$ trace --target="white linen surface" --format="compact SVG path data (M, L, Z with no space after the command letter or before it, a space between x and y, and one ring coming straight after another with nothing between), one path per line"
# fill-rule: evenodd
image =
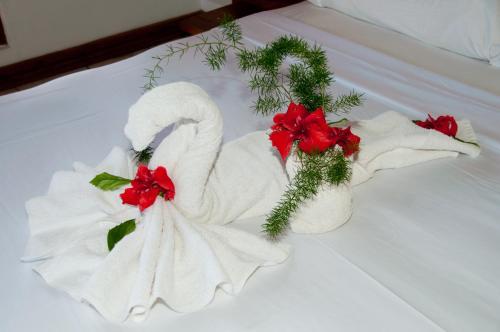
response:
M435 161L420 165L382 173L364 185L354 189L354 211L351 221L334 232L311 236L291 234L286 240L295 248L292 257L284 265L263 270L250 279L244 291L236 298L219 295L207 309L188 315L173 313L159 305L154 308L148 321L141 325L118 326L107 323L93 311L46 285L32 274L29 266L18 262L29 234L24 202L31 197L44 194L52 174L58 169L69 169L74 159L95 165L115 145L128 146L122 132L130 105L140 96L143 70L153 65L150 56L160 54L163 48L159 47L120 63L67 76L34 89L0 98L0 142L2 173L0 180L0 216L3 228L0 237L2 272L1 276L0 331L89 331L117 331L130 330L153 331L193 331L210 329L220 331L326 331L497 331L500 326L498 314L500 310L500 226L499 221L500 177L498 169L500 162L500 98L423 70L276 14L262 13L240 20L247 43L260 45L283 33L292 32L323 44L337 75L337 84L342 92L354 88L366 92L367 103L352 113L352 118L370 118L388 109L397 110L410 118L423 119L428 112L470 119L482 145L482 153L477 159L463 158ZM212 96L223 112L226 142L255 130L268 128L271 120L258 117L248 110L252 100L243 79L233 66L215 74L188 55L181 63L172 62L162 81L188 80L200 85ZM258 218L233 226L257 233L263 218Z
M455 0L451 1L435 0L422 1L418 0L408 0L404 1L396 0L375 1L371 0L308 0L313 4L338 10L357 18L397 31L425 42L463 55L488 61L495 66L500 66L500 3L496 0Z
M500 95L500 67L494 67L484 61L467 57L436 47L395 31L358 19L333 9L318 7L309 2L305 1L291 6L276 9L275 12L287 17L328 32L335 35L389 55L414 65L478 88L495 94Z

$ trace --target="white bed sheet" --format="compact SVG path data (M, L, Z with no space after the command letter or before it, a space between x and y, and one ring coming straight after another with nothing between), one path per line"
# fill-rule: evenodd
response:
M412 64L481 89L500 95L500 68L491 66L485 61L470 58L430 45L401 33L366 22L332 9L318 7L308 2L303 2L293 5L275 10L280 14L337 35L381 52L398 58Z
M414 118L424 118L426 113L448 113L471 120L482 143L483 154L475 160L461 157L378 174L373 180L355 189L355 210L351 221L334 232L318 236L291 235L285 240L294 247L292 258L280 266L257 271L237 298L220 293L210 306L193 314L178 314L161 305L155 307L148 321L140 325L130 323L120 326L107 323L92 309L76 302L64 293L51 288L26 265L19 262L29 233L24 203L28 198L45 193L53 171L70 168L74 160L95 164L103 158L114 145L128 146L122 132L129 106L140 96L144 70L152 65L151 56L161 54L163 46L118 63L70 75L30 90L0 97L0 267L0 331L217 331L500 331L500 173L500 97L426 71L276 13L261 13L240 20L248 44L260 45L283 33L295 33L323 44L337 75L337 85L342 92L355 88L366 93L367 103L352 113L351 118L372 117L388 109L394 109ZM269 126L270 120L258 117L248 110L252 100L244 79L232 65L215 74L188 55L181 63L172 62L162 81L188 80L200 85L212 95L224 114L226 141ZM257 233L263 217L235 225Z

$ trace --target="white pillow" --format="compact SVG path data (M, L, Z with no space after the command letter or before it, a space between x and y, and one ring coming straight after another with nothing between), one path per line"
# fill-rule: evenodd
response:
M489 61L491 65L500 66L500 0L308 0L317 6L332 8L352 16L399 32L413 37L430 44L470 57Z

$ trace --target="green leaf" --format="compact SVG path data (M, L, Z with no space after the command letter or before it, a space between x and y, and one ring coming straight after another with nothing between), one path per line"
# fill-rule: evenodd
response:
M132 180L110 174L105 172L99 174L94 178L90 182L91 184L100 189L106 191L112 191L130 183Z
M476 147L480 148L480 145L479 144L475 142L465 141L460 139L456 137L451 137L458 141L463 143L475 145Z
M108 231L107 240L108 247L109 251L111 251L117 243L127 235L133 232L136 228L135 219L131 219L131 220L126 221L114 227Z
M349 121L349 119L345 118L345 117L337 121L329 122L328 123L329 126L342 126L346 125Z

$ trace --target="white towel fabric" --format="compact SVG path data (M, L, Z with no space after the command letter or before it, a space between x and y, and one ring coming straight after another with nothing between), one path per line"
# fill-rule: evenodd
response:
M150 162L150 169L162 165L166 167L175 184L176 189L175 206L192 220L202 223L210 223L225 224L233 220L261 215L268 212L281 195L288 181L281 162L270 143L267 134L263 131L251 133L239 139L219 147L222 134L222 120L218 109L208 95L200 88L188 83L176 83L157 88L144 95L130 110L128 123L125 128L125 134L130 140L135 150L140 151L149 145L160 131L171 124L178 123L173 131L161 143L156 150Z
M437 131L423 128L416 125L410 120L397 112L389 111L369 120L359 121L352 126L352 132L361 137L361 146L353 167L352 185L357 185L368 180L379 170L404 167L431 160L447 157L457 157L460 152L474 158L480 154L480 148L474 144L464 143ZM468 120L457 121L458 127L457 138L463 141L477 143L477 139L471 125Z
M457 157L459 152L476 158L480 152L480 148L474 144L464 143L437 131L421 128L399 113L389 111L369 120L360 121L352 125L352 132L361 137L360 151L355 158L353 163L351 184L336 187L328 185L320 189L316 197L305 202L291 219L290 223L292 231L299 233L322 233L334 230L348 221L352 213L352 192L349 186L356 186L368 180L379 170L398 168L417 164L423 162L446 157ZM458 131L456 136L463 141L478 143L469 120L458 121ZM296 158L289 158L286 166L288 174L293 177L298 166Z
M257 267L281 263L288 257L288 246L270 243L256 236L220 225L234 219L265 213L278 198L288 179L266 140L261 139L262 133L251 135L221 148L222 122L219 110L203 90L189 83L174 83L157 88L147 93L131 108L126 133L136 150L144 148L153 140L156 134L171 124L177 124L172 133L164 139L154 154L149 167L165 166L176 187L176 195L173 201L166 202L159 197L141 216L137 207L122 204L119 195L123 188L112 192L103 192L88 183L96 175L104 171L121 177L134 178L136 167L128 155L121 148L114 148L108 157L95 168L76 163L73 172L59 172L55 174L46 196L31 199L26 205L30 223L31 235L24 260L42 260L35 268L48 283L67 292L80 301L88 302L106 318L113 321L122 321L130 317L139 320L143 319L158 299L174 310L185 312L199 309L211 301L218 287L231 294L237 294ZM110 253L107 248L106 237L109 229L122 222L134 218L138 221L136 230L122 239Z
M175 125L171 133L159 144L148 167L165 166L176 187L176 195L173 201L158 200L141 215L137 207L122 204L119 194L123 189L105 193L88 183L95 175L104 172L127 178L135 177L136 166L128 154L116 147L101 164L94 168L76 162L73 172L59 172L54 175L46 196L31 199L26 205L30 222L31 236L27 247L25 260L42 260L35 268L49 284L67 292L77 299L89 303L109 320L121 321L129 317L143 319L156 301L161 300L176 311L191 311L199 309L211 301L217 287L233 295L240 291L248 277L260 266L278 264L288 257L288 248L222 225L237 219L267 214L279 199L296 170L298 162L290 156L285 169L279 156L270 144L267 133L263 131L252 133L221 147L222 119L218 108L201 88L189 83L174 83L157 88L145 94L131 107L125 132L136 150L142 150L153 141L156 135L170 125ZM291 230L302 233L319 233L333 230L347 221L352 213L352 186L368 180L377 170L402 167L437 158L456 156L459 152L474 156L478 155L480 149L473 145L459 142L438 132L421 128L396 112L388 112L373 119L353 124L352 131L362 138L361 149L354 162L351 185L321 187L317 197L304 203L291 219ZM108 230L121 222L136 218L137 230L124 237L109 253L105 242ZM458 137L467 141L476 141L470 124L463 120L459 125Z

